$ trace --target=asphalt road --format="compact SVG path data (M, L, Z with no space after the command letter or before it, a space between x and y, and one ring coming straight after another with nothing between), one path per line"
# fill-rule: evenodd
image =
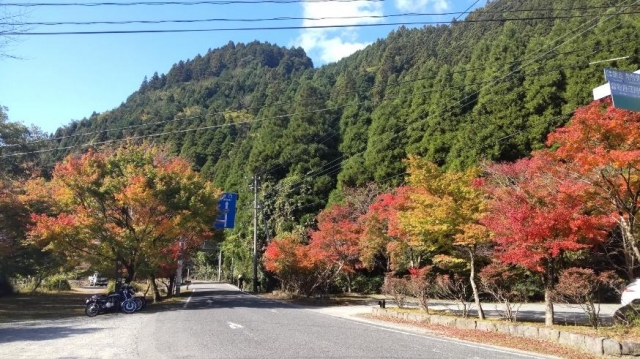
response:
M425 330L401 325L383 324L374 321L345 319L345 308L308 309L257 297L238 291L236 287L226 284L203 283L193 285L194 293L183 305L174 310L151 313L142 312L130 315L113 314L54 321L14 323L0 325L0 357L13 358L405 358L537 358L544 356L432 336Z
M234 286L223 284L201 284L193 287L195 291L183 310L159 314L146 330L153 334L140 337L140 353L143 358L351 358L531 358L536 356L527 354L429 336L411 331L385 327L367 322L359 322L257 297L237 291Z

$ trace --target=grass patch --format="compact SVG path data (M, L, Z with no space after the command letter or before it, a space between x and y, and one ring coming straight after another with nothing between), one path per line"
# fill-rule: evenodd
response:
M69 292L52 292L50 293L39 293L31 295L23 294L18 294L4 297L0 297L0 322L11 322L31 320L62 319L84 315L85 298L89 295L85 293Z
M85 299L94 294L106 294L106 288L88 290L79 289L70 291L54 292L40 292L33 294L18 294L2 297L0 297L0 323L6 323L35 320L44 320L63 319L84 316L85 303ZM183 290L179 296L174 296L170 298L163 297L160 302L154 304L151 297L147 295L147 306L144 312L155 312L167 310L171 310L177 308L192 294L192 290Z
M336 295L308 296L303 296L277 291L270 293L256 294L261 297L288 302L294 304L305 306L314 306L321 307L325 306L356 305L370 305L377 302L383 296L375 295L343 294Z

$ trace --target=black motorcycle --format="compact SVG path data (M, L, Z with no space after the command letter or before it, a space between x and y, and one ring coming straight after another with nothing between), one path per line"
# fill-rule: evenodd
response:
M124 287L116 292L110 293L107 295L94 295L86 299L85 314L90 317L94 317L100 313L113 312L120 310L127 314L131 314L140 308L134 299L133 290L127 287Z

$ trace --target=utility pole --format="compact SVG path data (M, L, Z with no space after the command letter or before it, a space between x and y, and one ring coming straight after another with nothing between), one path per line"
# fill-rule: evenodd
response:
M253 288L253 293L257 292L258 285L258 281L257 260L257 235L258 231L257 227L258 219L258 198L259 180L258 176L254 175L253 178L254 203L254 212L253 225L254 229L253 234L253 282L252 280Z
M175 288L175 295L178 296L180 295L181 285L182 281L183 259L183 240L182 235L179 240L179 253L177 269L176 273Z
M218 266L218 274L217 281L220 282L221 280L221 276L222 270L221 265L222 267L222 249L221 245L219 245Z

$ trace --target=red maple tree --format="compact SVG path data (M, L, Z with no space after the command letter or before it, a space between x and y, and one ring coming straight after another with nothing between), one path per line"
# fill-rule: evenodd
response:
M518 161L514 163L493 165L488 168L488 177L485 186L491 196L488 213L481 222L493 233L493 239L497 245L496 255L502 262L520 265L541 275L545 288L545 301L547 305L545 324L553 325L553 306L551 298L556 273L565 252L582 250L604 239L612 223L607 216L590 215L588 206L581 194L590 186L566 176L561 164L555 161L545 152L535 152L532 158Z
M359 247L359 241L362 231L360 224L353 217L353 209L350 205L335 204L320 213L317 218L317 230L310 232L309 254L313 259L320 263L327 281L331 281L339 276L343 276L348 286L350 292L352 276L357 267L361 267Z
M617 222L622 236L622 247L629 279L634 278L634 270L640 260L640 240L638 236L640 225L637 218L640 211L640 113L617 109L612 106L610 100L593 103L576 111L570 123L550 134L548 138L548 145L558 148L552 154L556 160L566 163L567 170L576 180L590 184L584 194L590 196L590 201L598 204L599 208Z

